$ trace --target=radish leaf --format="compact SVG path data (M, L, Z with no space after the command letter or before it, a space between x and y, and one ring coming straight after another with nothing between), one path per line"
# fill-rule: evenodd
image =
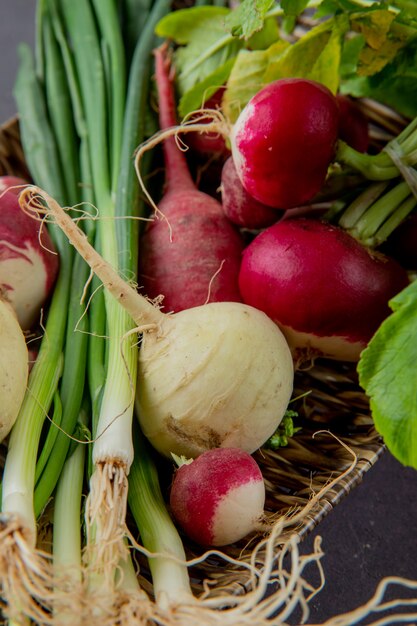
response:
M233 36L245 39L250 38L253 34L262 29L267 12L274 4L274 0L242 0L241 4L233 11L229 15L226 20L226 25Z
M200 109L204 104L218 89L222 87L229 77L231 70L235 61L235 57L232 57L203 80L196 84L181 97L178 108L180 116L183 117L193 111Z
M250 51L244 50L240 51L238 55L227 84L227 89L222 101L223 110L227 118L232 122L235 122L240 112L250 99L253 96L266 84L265 77L265 73L269 65L275 58L279 58L282 53L290 44L287 42L279 40L266 50L260 50Z
M342 39L345 31L348 27L348 20L341 16L336 19L330 19L314 28L294 44L290 44L286 41L279 40L266 50L260 51L240 51L232 70L223 100L223 107L227 117L234 122L242 109L247 103L251 97L267 84L281 78L290 77L299 77L312 79L325 85L333 92L337 91L339 84L339 72L342 49Z
M194 7L176 11L168 15L159 22L156 29L157 35L171 39L179 45L175 54L175 65L177 73L177 84L180 94L183 95L206 79L237 54L243 43L229 35L225 28L225 19L230 10L220 7L208 7Z
M414 282L389 302L393 312L382 324L363 353L358 366L359 380L370 399L370 405L376 429L382 435L389 450L402 464L417 468L417 375L416 370L417 348L417 282Z

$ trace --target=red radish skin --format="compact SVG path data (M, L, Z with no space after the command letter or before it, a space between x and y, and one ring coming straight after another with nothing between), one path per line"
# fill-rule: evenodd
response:
M10 175L5 175L0 177L0 197L3 192L8 191L14 192L18 197L23 188L28 185L28 181L25 180L19 177L14 176Z
M265 487L261 471L252 456L238 448L216 448L202 454L190 463L182 465L175 473L170 495L170 505L175 518L189 538L203 546L219 546L231 544L243 538L256 528L263 514L265 499Z
M166 219L154 219L145 231L141 241L140 275L144 293L153 299L163 294L163 306L165 311L179 311L209 302L224 301L241 301L238 286L238 275L243 244L242 237L225 216L220 203L214 198L197 189L188 169L186 159L172 138L166 139L163 146L166 171L166 184L163 198L157 206ZM156 66L156 78L160 107L160 128L164 129L175 124L175 103L172 79L165 47L155 50Z
M367 152L370 141L368 120L354 100L346 96L338 94L336 97L339 105L340 114L339 131L339 138L346 142L350 146L360 152Z
M231 136L232 154L238 174L243 186L250 195L262 203L275 208L288 209L307 203L321 188L326 178L328 168L334 156L339 124L339 109L336 99L328 89L321 84L305 79L293 78L274 81L265 87L252 98L239 116L232 130Z
M232 158L230 156L225 162L222 169L221 180L221 189L223 210L230 221L240 227L250 229L260 229L270 226L279 220L282 216L284 212L265 205L259 202L250 196L243 187L240 181Z
M11 304L15 310L19 323L24 330L31 328L38 320L41 308L51 292L58 272L59 260L45 225L40 228L40 223L24 213L20 208L18 198L23 185L27 184L21 179L7 176L0 178L0 289Z
M227 158L230 154L230 150L227 146L225 139L220 133L204 133L201 132L188 134L184 140L194 154L204 158L210 157L216 159ZM202 103L202 109L220 109L223 93L223 89L219 89L205 102Z
M244 252L239 280L242 297L245 302L267 313L280 327L286 337L296 361L300 362L319 356L343 360L356 361L383 319L389 314L388 300L408 284L407 272L392 259L366 248L339 227L315 219L299 218L284 220L265 230L252 241Z

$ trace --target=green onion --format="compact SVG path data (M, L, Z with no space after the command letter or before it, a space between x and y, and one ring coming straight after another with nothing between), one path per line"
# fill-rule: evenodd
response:
M140 534L143 545L149 552L156 555L149 558L149 566L151 571L156 602L163 607L193 600L183 544L176 528L168 512L161 492L157 470L147 443L137 426L135 430L135 453L129 476L129 491L128 502Z

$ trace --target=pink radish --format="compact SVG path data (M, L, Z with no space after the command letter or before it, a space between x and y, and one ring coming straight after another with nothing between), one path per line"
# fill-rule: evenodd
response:
M197 543L207 546L219 546L231 544L243 538L258 527L264 511L265 495L265 487L261 471L252 456L242 450L234 448L216 448L202 454L190 463L184 462L175 473L170 495L170 504L173 515L186 534Z
M40 224L21 211L19 204L19 194L23 186L28 183L18 178L8 176L0 178L0 288L15 310L20 324L23 329L29 329L38 319L42 307L49 295L54 284L58 270L59 260L45 225L40 228Z
M339 126L339 107L336 99L325 86L310 80L293 78L278 80L267 85L252 98L240 114L231 132L232 155L238 175L246 191L259 202L275 208L288 209L308 202L321 188L326 178L328 168L334 156Z
M225 162L222 170L221 179L221 189L223 210L230 221L238 226L249 229L260 229L271 225L277 221L283 215L283 211L267 206L256 200L248 194L242 185L239 178L232 158L230 156Z
M224 215L220 203L212 197L198 190L190 175L184 155L179 149L172 136L164 142L164 154L166 169L166 184L164 196L157 207L166 219L154 219L145 231L140 244L140 275L146 296L153 298L164 295L164 311L179 311L209 302L224 301L240 301L238 286L238 275L243 244L240 235ZM164 46L155 51L156 65L156 78L160 108L160 125L163 129L175 124L175 103L170 65Z
M291 347L295 360L302 361L317 356L356 361L381 322L390 312L387 301L409 283L407 273L392 259L366 248L350 235L338 227L315 219L303 218L289 218L274 225L257 236L244 251L239 281L243 301L267 313L279 325Z

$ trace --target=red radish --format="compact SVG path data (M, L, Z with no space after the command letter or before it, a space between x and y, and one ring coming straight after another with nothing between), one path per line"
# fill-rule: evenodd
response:
M211 157L217 159L226 158L230 155L230 151L226 144L225 138L219 133L209 133L202 132L198 133L192 133L188 135L185 141L192 151L194 153L203 157ZM223 93L223 89L219 89L206 101L202 103L202 109L220 109ZM210 122L209 118L206 122Z
M263 514L265 499L265 487L262 474L258 465L248 453L236 448L216 448L202 454L190 463L185 462L175 473L170 495L170 504L174 517L189 537L197 543L207 546L219 546L231 544L243 538L256 529Z
M21 179L7 176L0 178L0 288L15 310L20 324L23 329L28 329L37 321L42 306L48 297L55 282L59 264L59 260L45 225L41 228L39 223L20 210L18 197L23 185L27 184Z
M326 178L328 168L334 156L339 126L339 109L336 98L325 86L310 80L295 78L277 80L267 85L252 98L240 114L231 132L232 153L238 175L243 186L250 195L262 203L275 208L288 209L307 203L321 188Z
M354 100L346 96L340 94L336 96L339 106L340 111L339 134L339 138L343 140L350 146L360 152L367 152L369 145L369 129L368 120Z
M241 236L226 218L218 201L197 189L191 177L184 155L178 148L172 136L164 142L164 154L166 169L166 183L165 192L158 208L166 219L156 219L150 223L141 240L140 276L147 296L153 299L163 294L165 311L179 311L209 302L224 301L241 301L237 281L243 244ZM175 103L170 65L164 46L155 51L156 65L156 78L160 107L160 125L163 129L175 125Z
M277 221L283 215L283 211L278 210L260 203L248 194L241 184L232 158L230 156L224 164L221 176L221 182L222 204L224 212L230 221L238 226L249 229L260 229L271 225Z
M258 308L268 314L280 327L287 339L296 360L302 360L317 356L356 361L378 326L389 313L388 300L409 283L406 271L392 259L366 248L350 235L338 227L318 220L306 218L295 218L281 221L258 235L244 251L239 281L243 301Z
M10 175L5 175L0 177L0 195L4 193L2 192L9 191L13 192L19 196L22 188L28 185L28 181L16 176Z

